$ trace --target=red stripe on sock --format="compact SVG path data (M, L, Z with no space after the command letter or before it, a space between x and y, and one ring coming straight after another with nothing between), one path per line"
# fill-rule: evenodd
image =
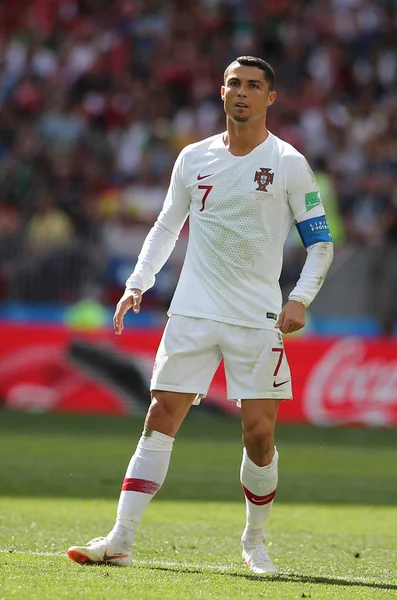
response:
M264 496L260 496L256 495L251 492L243 485L242 486L243 490L246 497L249 501L255 505L259 505L260 506L265 505L271 502L274 498L276 494L276 490Z
M157 492L160 487L160 484L153 481L146 480L142 479L132 478L125 478L123 482L122 491L132 491L144 493L148 494L153 495Z

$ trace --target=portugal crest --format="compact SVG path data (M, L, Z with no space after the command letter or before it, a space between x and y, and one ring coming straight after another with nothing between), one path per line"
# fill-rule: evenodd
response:
M267 192L267 186L273 183L274 173L271 173L271 168L261 168L260 171L256 171L254 181L258 183L258 188L257 186L256 191L262 191Z

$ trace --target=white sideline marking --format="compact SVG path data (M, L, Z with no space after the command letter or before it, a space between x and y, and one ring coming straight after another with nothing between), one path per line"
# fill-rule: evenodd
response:
M210 569L223 572L235 568L233 565L225 566L227 565L214 565L196 564L172 561L164 561L152 559L145 560L133 559L133 564L163 567L176 567L196 569ZM32 555L54 557L63 556L67 557L66 553L60 552L42 552L34 551L28 552L0 549L0 553L5 554L15 554L28 556Z

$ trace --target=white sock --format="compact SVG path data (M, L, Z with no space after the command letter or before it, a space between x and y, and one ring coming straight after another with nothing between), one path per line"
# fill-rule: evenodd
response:
M147 506L164 481L168 470L174 438L156 431L145 430L140 439L135 452L129 463L123 483L118 505L116 522L112 530L107 537L114 542L127 546L131 546L134 540L135 534Z
M241 484L246 498L246 526L242 536L242 541L257 544L264 539L264 524L269 515L276 492L278 477L278 453L276 447L274 447L274 455L270 464L263 467L258 466L248 457L245 447L243 451L243 456L240 473Z

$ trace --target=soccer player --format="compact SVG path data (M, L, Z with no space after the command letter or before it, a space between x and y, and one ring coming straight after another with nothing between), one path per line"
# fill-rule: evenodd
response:
M302 329L305 322L305 311L320 289L332 260L333 245L315 177L303 155L266 129L267 108L275 102L274 71L263 59L252 57L239 57L226 68L221 92L226 118L226 131L184 148L176 160L162 211L144 243L134 271L127 281L125 292L117 305L113 321L116 334L122 334L124 316L129 309L138 314L143 294L155 283L155 277L169 257L184 223L189 215L189 242L182 272L169 309L169 318L157 354L151 382L151 401L141 438L128 466L121 492L115 525L106 537L93 539L88 545L70 547L68 557L81 564L113 563L122 566L131 566L134 537L146 507L165 479L175 437L192 404L198 403L205 396L220 361L224 359L228 398L240 402L244 444L240 475L246 504L246 525L241 537L244 563L253 573L268 574L277 573L264 544L264 526L275 498L278 478L278 454L275 444L275 426L279 401L292 398L290 371L284 350L282 335ZM294 221L307 251L307 257L299 279L283 309L279 280L282 264L283 244Z

